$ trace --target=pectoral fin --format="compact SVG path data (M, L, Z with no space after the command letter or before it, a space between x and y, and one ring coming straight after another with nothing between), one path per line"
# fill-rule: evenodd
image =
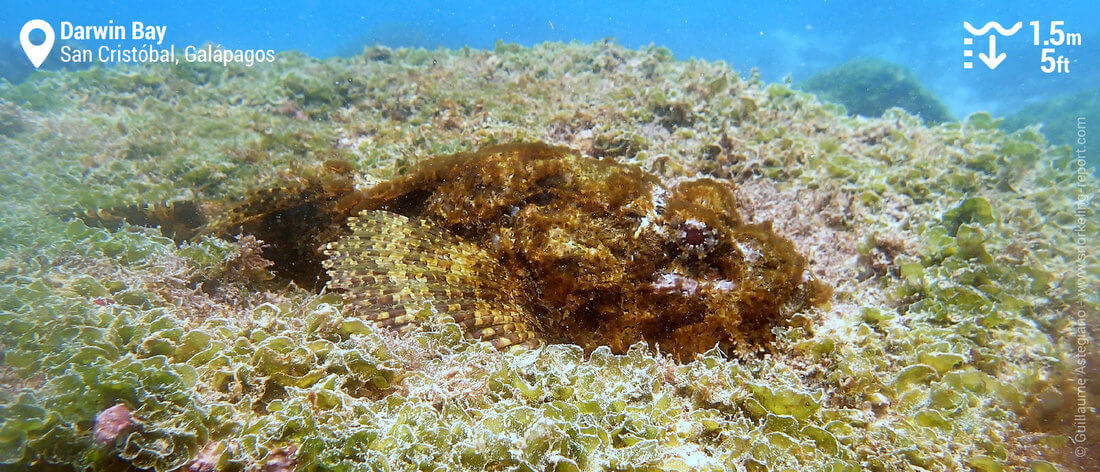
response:
M350 234L325 246L325 266L331 278L327 288L338 290L367 318L382 325L404 331L420 322L416 315L428 303L437 314L448 316L461 326L468 335L485 340L502 349L515 346L536 347L542 343L541 331L533 317L516 299L516 284L505 269L486 251L424 221L416 221L387 211L365 211L349 220Z

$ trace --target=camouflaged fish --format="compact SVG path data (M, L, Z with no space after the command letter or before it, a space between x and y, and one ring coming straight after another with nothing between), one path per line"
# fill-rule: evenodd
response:
M772 328L797 311L828 300L829 290L809 276L805 260L789 241L774 233L769 223L746 224L739 215L731 183L705 178L667 185L636 166L587 157L571 149L540 144L508 144L424 160L406 174L363 190L355 189L347 178L304 179L295 185L260 192L197 232L224 235L251 234L268 243L264 256L275 263L276 271L304 286L340 292L361 316L402 331L416 325L421 310L452 318L466 333L503 349L563 342L578 344L588 352L603 344L620 353L642 340L685 361L716 346L729 352L766 343Z

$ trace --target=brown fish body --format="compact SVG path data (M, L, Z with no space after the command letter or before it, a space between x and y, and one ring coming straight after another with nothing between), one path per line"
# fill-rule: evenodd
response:
M452 285L453 294L423 289L434 309L460 321L469 333L503 346L563 342L577 343L588 351L605 344L618 353L643 340L686 360L717 345L728 350L766 340L771 327L820 296L823 289L807 277L805 260L787 240L775 234L769 224L745 224L738 213L731 184L710 179L687 180L667 188L654 176L632 165L585 157L570 149L540 144L512 144L429 159L404 176L368 188L351 224L352 235L328 245L329 287L343 291L370 316L400 326L413 318L393 319L411 310L404 305L391 316L389 299L377 300L377 287L448 275L463 281ZM365 257L376 257L387 250L406 251L400 264L364 262ZM394 238L431 239L431 247L390 247ZM455 310L445 309L449 296L481 302L483 314L469 304L451 304ZM432 236L417 236L402 226L421 228ZM362 278L362 271L387 275ZM426 270L410 271L405 262Z
M705 178L667 184L636 166L587 157L571 149L535 143L502 145L425 160L405 174L361 191L353 185L348 166L327 164L321 175L304 175L288 184L257 192L213 218L210 203L130 206L108 211L84 212L86 222L115 226L123 221L157 226L179 240L207 233L229 238L248 233L264 242L263 257L273 262L275 273L306 288L339 291L361 316L401 330L416 326L425 312L454 319L468 334L503 348L562 342L575 343L590 351L605 344L618 354L642 340L685 361L716 346L730 352L767 343L773 326L783 323L792 313L827 299L830 292L807 274L805 258L767 224L746 224L739 214L731 183Z

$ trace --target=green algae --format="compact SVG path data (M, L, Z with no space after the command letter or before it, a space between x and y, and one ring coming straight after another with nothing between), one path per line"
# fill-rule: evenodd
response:
M954 119L945 105L918 81L912 71L891 62L874 58L859 58L818 73L799 83L799 88L816 94L824 99L841 104L851 113L870 117L881 116L888 108L899 107L932 123L950 121Z
M1078 176L1074 159L1033 131L1005 132L988 113L930 128L905 113L890 112L882 119L852 118L804 93L738 76L722 63L677 62L661 48L636 51L601 43L452 51L397 50L326 62L288 54L272 65L219 69L124 67L42 76L17 86L0 86L0 96L22 123L0 134L0 349L0 460L5 464L103 469L126 465L167 472L203 459L220 470L247 470L292 447L299 470L725 470L1085 470L1067 453L1068 425L1045 421L1053 403L1064 401L1077 328L1067 313L1080 307L1095 325L1100 262L1095 239L1077 243L1075 229L1094 235L1099 230L1095 202L1076 207L1077 194L1096 195L1096 179ZM734 181L747 194L760 179L784 189L857 196L864 209L847 214L848 231L870 256L896 238L907 240L878 274L857 284L840 279L832 308L800 315L807 322L779 329L775 349L758 357L728 358L715 350L685 365L651 355L641 344L620 355L563 345L507 354L463 338L460 327L446 323L399 337L356 319L335 296L271 284L262 267L232 278L226 262L247 260L240 245L212 237L180 246L150 227L94 228L47 211L192 199L223 199L312 170L335 156L349 160L367 181L387 178L412 166L414 158L523 139L543 140L637 164L669 177L703 172ZM121 402L140 423L109 444L96 444L92 434L96 414ZM1083 289L1070 282L1079 261Z
M1100 113L1100 89L1094 88L1056 96L1027 105L1005 117L1004 126L1007 130L1017 130L1043 123L1042 131L1054 144L1076 146L1079 128L1079 121ZM1091 160L1094 166L1097 161L1094 156Z

